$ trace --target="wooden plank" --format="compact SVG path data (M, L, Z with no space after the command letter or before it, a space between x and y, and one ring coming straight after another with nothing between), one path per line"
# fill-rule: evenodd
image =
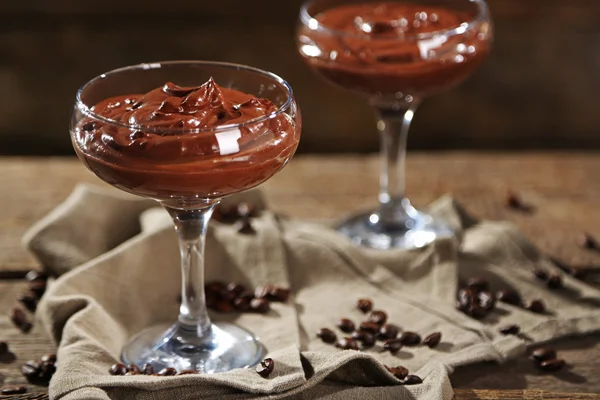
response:
M596 394L572 393L552 393L547 391L535 390L475 390L455 389L455 400L540 400L595 400L600 399L600 395Z

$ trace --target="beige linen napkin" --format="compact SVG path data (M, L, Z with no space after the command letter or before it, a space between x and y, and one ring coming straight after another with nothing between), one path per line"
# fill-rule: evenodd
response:
M231 226L211 222L207 240L207 280L237 281L249 286L270 283L291 287L293 295L287 304L275 304L268 315L211 313L214 320L232 320L258 334L277 365L269 379L262 378L251 368L215 374L168 377L132 376L110 377L108 367L118 359L122 347L131 335L152 324L174 322L181 279L176 238L165 211L150 208L154 203L82 185L61 206L29 231L24 241L48 270L62 276L51 286L40 305L37 315L58 345L59 367L49 386L52 399L314 399L452 399L452 392L447 375L456 366L487 360L502 361L522 354L527 344L600 329L600 292L565 275L565 291L549 291L532 277L535 266L556 270L511 224L500 222L477 222L447 197L430 206L433 213L443 216L461 230L460 240L443 239L424 248L408 251L374 251L356 247L327 227L278 217L271 213L257 190L241 195L264 210L253 221L256 235L241 235ZM424 335L440 330L444 339L438 348L404 347L396 356L375 350L363 352L340 351L316 338L315 333L321 327L333 328L339 317L348 317L358 323L366 317L353 307L359 297L371 297L377 309L386 310L392 323ZM483 321L476 321L453 309L459 277L486 276L495 290L511 287L531 298L542 298L552 313L541 315L503 304ZM403 365L424 378L422 385L398 386L398 382L383 366ZM498 327L509 323L521 325L524 337L499 335Z

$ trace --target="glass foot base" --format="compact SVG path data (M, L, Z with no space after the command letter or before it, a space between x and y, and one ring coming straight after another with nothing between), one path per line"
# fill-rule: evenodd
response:
M382 211L380 210L359 214L351 217L337 226L338 232L350 238L355 244L377 249L390 249L394 248L407 249L423 247L438 238L454 236L454 230L443 221L418 211L406 200L399 203L394 210L386 212L387 218L383 218Z
M149 328L135 335L125 347L122 354L122 361L126 364L134 363L141 367L147 363L152 364L157 372L166 367L170 367L180 370L192 369L204 373L211 373L222 372L237 368L246 368L255 365L261 361L267 351L252 333L232 323L220 322L212 325L210 332L201 338L197 337L196 332L183 329L178 325L171 326L163 325Z

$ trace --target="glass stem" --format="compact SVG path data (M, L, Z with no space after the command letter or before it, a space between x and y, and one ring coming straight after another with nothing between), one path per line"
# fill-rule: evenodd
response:
M380 157L380 189L379 193L380 215L380 222L393 224L396 219L404 217L397 212L404 210L405 194L405 167L407 138L410 125L419 103L416 99L409 103L403 103L398 107L388 108L376 107L378 119L377 126L381 138Z
M190 210L165 207L172 217L179 240L181 259L182 282L181 301L178 322L179 328L188 331L196 330L198 337L207 336L211 329L211 322L207 312L204 287L205 240L209 220L218 201L208 203L201 208Z

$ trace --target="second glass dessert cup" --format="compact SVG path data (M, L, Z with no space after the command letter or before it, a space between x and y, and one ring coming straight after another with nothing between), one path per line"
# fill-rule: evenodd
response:
M481 64L489 52L492 39L492 27L487 6L484 0L309 0L301 8L297 39L300 54L309 66L328 81L366 96L377 115L377 128L380 134L380 176L379 207L375 210L350 217L338 226L338 231L350 238L357 244L379 249L423 247L437 238L454 235L453 229L443 221L416 210L405 195L405 166L407 133L417 108L423 98L450 89L467 79Z
M158 201L172 217L178 237L181 256L182 294L178 320L174 324L151 327L135 335L122 351L122 360L128 364L152 364L157 371L165 367L211 373L252 366L259 363L266 350L252 332L232 323L212 322L207 312L204 288L204 248L207 225L214 208L223 197L251 188L267 180L286 165L295 152L300 137L301 119L290 85L275 74L245 66L225 63L192 61L172 61L131 66L100 75L83 86L77 94L70 130L73 144L77 154L84 164L101 179L122 190ZM218 125L218 120L231 121ZM211 125L202 128L200 122Z

